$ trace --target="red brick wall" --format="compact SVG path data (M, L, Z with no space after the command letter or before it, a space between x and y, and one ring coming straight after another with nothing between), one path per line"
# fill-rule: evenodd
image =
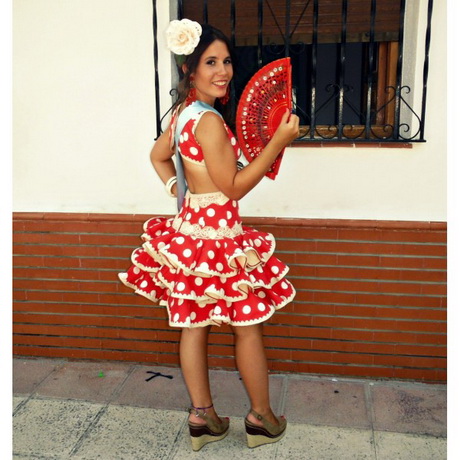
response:
M277 256L292 267L288 276L298 291L295 301L277 313L265 327L265 339L271 370L275 372L295 372L378 378L410 379L443 383L446 379L446 223L246 218L244 223L273 233L277 239ZM118 281L117 273L128 268L131 251L140 244L141 225L149 216L133 215L35 213L15 213L14 217L13 312L13 351L17 355L103 360L121 360L178 366L178 347L179 331L168 327L165 309L133 293ZM210 366L234 369L233 338L229 327L213 328L210 341Z

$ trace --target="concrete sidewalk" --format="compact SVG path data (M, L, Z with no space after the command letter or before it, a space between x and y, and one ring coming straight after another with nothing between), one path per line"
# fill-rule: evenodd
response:
M243 419L249 409L246 393L237 372L211 371L211 381L215 407L222 416L231 416L230 435L223 441L207 445L197 453L192 452L188 433L186 409L189 403L184 383L179 369L117 362L88 362L45 359L19 359L13 359L13 459L118 459L141 460L219 459L226 458L260 460L332 459L439 460L447 458L446 422L447 402L446 386L394 381L379 381L283 374L270 375L272 403L275 412L285 414L289 422L286 437L278 443L251 449L246 448Z

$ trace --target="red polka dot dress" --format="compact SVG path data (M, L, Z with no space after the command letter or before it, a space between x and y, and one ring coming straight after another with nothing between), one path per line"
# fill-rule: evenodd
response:
M120 280L138 294L167 307L170 327L200 327L225 323L237 326L250 325L265 321L294 298L295 291L292 285L285 277L288 267L274 256L275 242L273 235L242 225L237 201L228 199L222 192L202 194L193 194L188 191L180 212L173 218L153 218L144 223L143 245L133 251L131 258L132 266L125 272L119 274ZM205 167L202 151L194 136L196 126L203 112L186 122L182 131L178 147L184 161L190 161ZM227 125L227 132L237 157L239 153L237 142ZM172 115L171 132L175 127L176 115Z

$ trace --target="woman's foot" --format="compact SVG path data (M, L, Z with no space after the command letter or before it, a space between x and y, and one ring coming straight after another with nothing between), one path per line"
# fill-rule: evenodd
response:
M221 424L223 420L219 418L213 406L210 406L202 409L191 406L189 410L189 417L188 422L197 425L204 425L208 424L206 420L211 420L217 424ZM206 419L202 416L206 414Z
M270 407L268 410L253 411L249 412L246 418L249 422L255 425L259 426L263 426L263 421L254 415L254 413L255 413L261 416L270 423L274 425L279 425L279 420L274 414Z
M247 437L247 443L248 447L253 448L262 445L277 442L284 436L287 424L285 417L276 417L270 409L266 411L266 416L263 415L251 409L251 410L245 420L245 425Z
M211 442L219 441L227 436L229 427L229 419L227 418L220 419L217 415L212 405L208 407L200 408L191 406L189 410L189 429L193 450L196 451L200 450L203 446Z

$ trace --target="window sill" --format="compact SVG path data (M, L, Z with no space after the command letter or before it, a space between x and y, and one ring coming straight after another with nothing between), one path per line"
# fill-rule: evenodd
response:
M300 140L293 143L288 147L301 148L320 148L324 147L326 148L330 147L335 148L339 147L342 148L390 148L409 149L413 148L413 143L395 141L391 142L365 141L359 141L359 142L347 140L341 141L332 141L310 140Z

